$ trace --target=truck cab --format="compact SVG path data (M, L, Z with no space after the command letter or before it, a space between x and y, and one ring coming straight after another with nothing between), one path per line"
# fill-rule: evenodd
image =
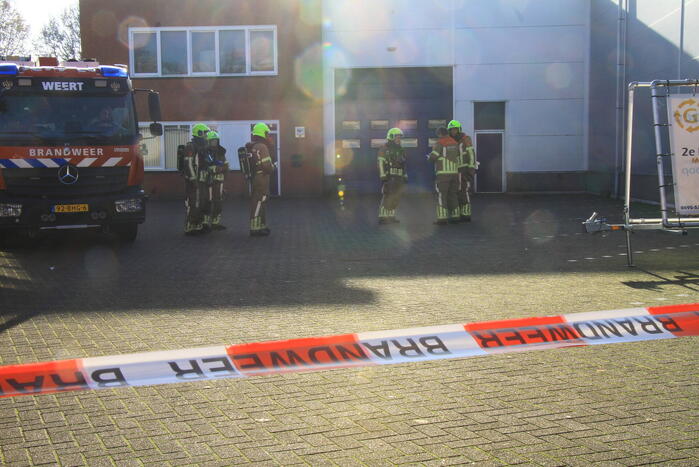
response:
M139 224L145 222L146 196L142 187L144 172L134 95L135 91L125 66L102 66L95 62L77 62L58 64L57 60L33 66L25 62L0 61L0 237L10 230L28 232L33 235L43 230L95 228L115 233L124 241L135 241ZM153 120L160 120L159 95L153 90L142 90L149 93L149 109ZM162 134L162 126L155 122L150 126L153 134Z

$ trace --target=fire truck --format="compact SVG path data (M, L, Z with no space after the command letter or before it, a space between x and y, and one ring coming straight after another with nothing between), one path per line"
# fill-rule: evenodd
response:
M143 189L144 165L139 149L141 140L135 103L135 93L147 92L152 136L162 136L159 96L154 90L134 89L125 65L104 66L92 61L59 62L53 58L41 58L38 64L24 60L0 60L0 242L11 231L21 231L33 236L44 230L92 228L114 233L123 241L132 242L136 238L139 224L145 222L146 196Z

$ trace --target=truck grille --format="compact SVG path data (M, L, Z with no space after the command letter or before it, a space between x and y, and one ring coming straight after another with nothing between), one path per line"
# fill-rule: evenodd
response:
M86 167L77 169L79 175L77 181L71 185L65 185L58 180L58 168L4 168L1 172L6 184L6 190L8 194L20 196L50 197L75 196L113 193L123 191L127 186L128 181L129 167Z

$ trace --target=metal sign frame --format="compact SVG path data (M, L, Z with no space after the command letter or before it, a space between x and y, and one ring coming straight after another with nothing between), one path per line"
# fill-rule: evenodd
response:
M662 129L671 127L672 122L662 122L659 100L669 96L672 87L694 87L695 91L699 85L699 80L684 80L655 80L651 82L633 82L628 85L628 114L626 132L625 179L624 224L608 224L604 219L600 219L595 211L583 224L587 232L592 233L607 231L626 231L627 258L629 266L633 266L633 260L630 235L633 231L648 230L661 230L684 234L690 229L699 228L699 217L691 216L674 216L670 219L667 201L666 188L674 186L675 182L665 183L665 158L672 157L671 147L667 151L663 151L662 136ZM656 151L656 159L661 212L661 218L632 218L630 214L631 202L632 151L634 106L634 97L636 88L646 88L650 88L651 94Z

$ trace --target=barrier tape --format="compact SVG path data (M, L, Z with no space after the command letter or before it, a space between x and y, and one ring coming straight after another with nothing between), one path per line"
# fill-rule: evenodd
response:
M569 314L557 316L471 323L298 339L164 351L4 366L0 366L0 397L43 394L77 390L100 389L173 383L352 367L459 358L511 352L672 338L699 335L699 303L681 305Z

